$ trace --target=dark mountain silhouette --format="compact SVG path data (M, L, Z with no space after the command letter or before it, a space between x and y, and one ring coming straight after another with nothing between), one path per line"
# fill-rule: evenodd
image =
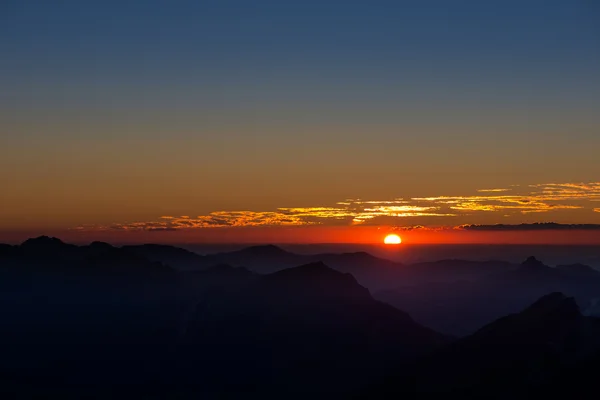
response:
M73 262L81 258L83 252L80 247L70 244L66 244L57 238L44 236L40 236L40 237L29 239L22 243L18 248L20 254L30 259L47 260L56 260L61 259L64 263Z
M212 259L229 265L242 266L261 274L267 274L299 265L315 262L324 262L330 267L341 272L352 273L360 283L375 291L388 286L391 280L398 279L402 264L376 257L364 252L333 254L300 255L292 253L273 245L247 247L238 251L212 255Z
M532 255L525 260L517 270L518 273L525 275L529 275L535 277L548 277L554 271L551 267L546 265L542 262L538 260Z
M543 297L521 312L504 317L484 327L472 335L462 339L421 360L387 381L375 390L368 392L368 398L430 398L437 395L451 395L463 398L529 398L541 387L547 385L569 368L584 360L600 348L600 320L582 316L574 299L559 293L553 293ZM570 391L576 394L576 387Z
M377 376L436 348L449 339L416 323L405 313L373 299L368 290L353 277L316 262L262 276L245 268L218 263L199 270L179 271L143 255L150 249L161 256L176 254L171 260L197 262L196 256L168 247L115 247L98 241L86 246L71 246L49 237L26 242L25 246L3 247L2 262L11 259L0 280L0 347L3 357L0 361L0 380L8 390L24 390L25 397L54 395L78 397L101 393L116 385L135 385L146 389L145 396L172 397L176 386L180 397L205 397L221 393L258 393L276 397L281 394L292 396L291 390L315 396L325 393L351 394L353 390L370 382ZM252 248L249 253L269 256L285 254L270 247ZM112 392L104 397L117 397Z
M49 274L56 273L69 274L69 276L96 276L106 274L111 276L137 274L141 276L148 276L163 273L174 273L173 269L159 262L154 262L126 248L118 248L102 242L94 242L87 246L78 246L65 243L58 239L45 236L30 239L17 246L3 247L4 251L0 251L0 264L8 268L5 272L32 274Z
M203 256L171 246L153 245L115 247L101 241L78 247L53 238L39 237L17 246L0 245L0 391L8 397L111 398L308 398L349 398L361 392L369 397L428 398L449 395L470 398L530 398L535 394L569 393L569 385L588 388L600 356L598 319L590 316L600 314L600 281L595 270L577 263L553 268L532 257L519 264L454 260L404 265L363 253L298 255L274 246L255 246L234 252ZM397 288L377 293L378 302L368 289ZM464 338L457 340L437 332L457 333ZM135 395L118 388L136 387ZM385 375L393 378L374 386Z
M219 261L215 260L211 257L202 256L184 249L172 246L155 244L144 244L146 245L123 246L124 249L143 257L151 261L163 263L179 270L199 270L208 268L219 263Z
M65 248L69 248L73 249L77 246L64 243L64 242L57 238L53 237L43 236L39 236L41 237L27 239L26 241L21 244L21 247L27 250L34 251L40 251L55 252Z
M16 254L15 253L17 249L15 246L13 246L5 244L0 244L0 263L4 257L5 258L11 257Z
M555 376L555 378L536 388L534 394L543 398L561 398L594 399L597 397L597 379L600 373L600 352L596 352L584 360L574 365L567 368L563 368L560 373Z
M306 260L305 256L295 254L284 250L274 245L263 245L259 246L252 246L236 251L224 253L213 254L213 258L218 260L223 263L235 266L241 266L262 274L269 273L301 264Z
M268 293L275 291L282 292L278 294L286 298L290 298L294 303L296 298L303 299L316 299L320 302L328 299L331 297L338 301L342 299L346 301L361 303L365 301L372 301L369 291L358 283L352 275L347 273L341 273L330 268L321 262L317 262L297 267L291 268L279 271L264 277L261 282L261 289ZM319 307L326 307L326 305L318 304Z
M399 263L377 257L365 252L355 252L353 253L329 254L319 254L308 257L310 261L315 262L320 261L341 272L352 274L361 284L367 287L371 290L379 290L389 287L391 282L396 282L403 279L404 264Z
M115 247L105 242L95 241L88 246L90 250L94 251L98 253L109 251Z
M232 296L212 300L210 304L199 304L194 321L188 330L187 343L182 350L191 365L200 357L212 367L204 372L207 385L245 391L251 386L254 393L298 398L326 393L333 395L349 394L381 372L433 349L449 339L417 324L406 314L372 298L367 289L359 285L351 275L338 272L321 263L313 263L265 275ZM190 383L198 381L198 376L193 374L188 378ZM182 376L190 367L186 364Z

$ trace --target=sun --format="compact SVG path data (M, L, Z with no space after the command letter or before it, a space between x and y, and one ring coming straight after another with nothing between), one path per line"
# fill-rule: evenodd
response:
M385 244L392 245L401 244L402 242L401 237L395 234L390 234L385 237L384 242Z

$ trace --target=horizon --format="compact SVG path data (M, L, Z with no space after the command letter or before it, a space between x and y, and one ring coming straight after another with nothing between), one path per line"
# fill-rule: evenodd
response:
M366 253L372 256L405 264L454 260L461 260L473 262L501 261L518 264L532 256L550 266L566 265L580 263L600 270L600 244L569 244L565 245L547 244L502 244L498 243L490 244L483 243L469 244L443 244L421 243L398 245L386 245L382 243L167 243L135 243L101 242L117 247L157 245L184 249L201 256L208 256L222 254L257 247L267 247L272 246L289 253L300 256L305 256ZM15 246L19 246L28 240L45 239L57 239L66 244L80 246L88 246L95 242L79 242L65 241L60 238L48 236L31 237L22 242L10 244ZM577 255L573 256L573 250L577 250Z

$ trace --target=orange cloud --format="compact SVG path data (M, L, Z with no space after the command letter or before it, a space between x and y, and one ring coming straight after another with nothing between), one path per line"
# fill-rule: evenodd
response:
M589 209L595 212L600 212L600 208L589 206L590 201L600 201L600 181L590 183L551 183L522 186L513 185L511 189L497 188L476 190L482 194L453 196L444 195L427 197L399 198L381 200L365 199L347 199L338 202L333 206L295 207L283 207L268 211L216 211L194 217L165 215L153 221L138 221L123 223L117 223L107 226L79 226L78 230L163 231L186 229L236 227L337 225L401 225L406 218L467 217L480 213L488 215L496 213L503 217L526 214L557 212L563 210ZM510 190L511 194L502 194Z
M504 192L512 190L512 189L499 188L496 188L492 189L482 189L476 190L479 192Z

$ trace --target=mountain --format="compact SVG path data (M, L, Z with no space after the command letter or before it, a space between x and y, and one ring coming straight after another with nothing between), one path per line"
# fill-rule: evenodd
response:
M80 258L82 254L81 248L74 245L65 243L57 238L45 236L40 236L40 237L28 239L19 246L18 247L20 254L30 259L45 260L45 261L61 259L65 262L72 262Z
M94 242L87 246L80 246L64 243L60 239L44 236L27 240L18 246L1 246L0 251L0 263L5 266L4 273L39 274L67 274L71 276L98 276L103 274L123 276L133 274L149 276L162 273L169 274L175 271L159 262L151 261L142 255L127 248L118 248L102 242Z
M537 389L546 385L564 372L600 349L600 320L582 316L574 299L559 293L552 293L539 299L521 312L501 318L469 336L455 342L416 363L368 393L368 398L389 398L400 397L412 399L429 398L435 395L455 395L464 398L530 398ZM573 393L577 388L571 388Z
M244 248L240 250L231 252L214 254L212 257L222 263L234 266L245 267L258 273L264 274L274 272L283 269L302 264L306 260L305 256L295 254L284 250L279 247L272 245L261 245Z
M584 274L563 268L553 268L544 264L534 257L529 257L522 264L510 267L490 268L487 273L467 279L456 279L452 281L423 282L416 281L412 284L399 286L394 289L375 293L375 297L409 313L420 323L438 331L459 336L464 336L472 333L482 326L504 315L517 312L543 295L553 292L562 292L575 297L581 305L587 304L600 293L600 277L593 273ZM455 276L461 277L460 269Z
M187 360L178 374L189 376L188 386L198 382L198 375L191 366L199 358L211 369L203 371L202 384L210 387L227 388L236 394L280 396L299 398L326 394L333 396L347 395L379 374L438 347L450 339L416 323L405 313L373 299L367 289L358 284L352 276L332 269L322 263L318 262L276 272L262 277L234 294L199 306L181 351Z
M17 246L0 245L0 392L8 396L74 398L131 398L131 393L113 388L136 387L135 398L349 398L359 393L368 398L395 398L416 399L458 395L462 398L516 398L549 397L555 393L578 398L580 388L591 389L600 364L600 320L590 316L598 314L600 280L594 270L580 263L551 268L532 256L520 264L453 260L405 265L362 253L299 255L274 246L253 246L236 252L202 256L171 246L151 245L115 247L101 241L77 247L49 237L39 237ZM397 288L372 295L369 289L391 287ZM459 332L460 340L438 332Z
M576 263L578 264L558 265L557 264L556 269L570 275L582 276L586 276L594 278L600 277L600 271L597 270L587 265Z
M214 254L212 258L226 264L245 267L258 273L267 274L303 264L318 262L323 262L332 268L341 272L353 274L359 282L373 290L389 287L390 283L400 278L400 271L403 265L392 261L376 257L364 252L333 254L328 253L324 254L302 255L292 253L273 245L264 245L262 246L254 246L233 252Z
M28 239L21 244L21 248L32 251L38 251L55 252L66 248L73 249L77 246L64 243L64 242L57 238L53 237L43 236L32 238Z
M53 395L80 398L92 392L98 394L115 385L131 384L144 388L146 396L171 397L204 397L253 393L274 397L317 397L326 393L348 395L377 377L446 343L450 339L418 324L407 314L372 298L369 291L352 276L316 261L262 275L241 266L223 264L219 258L201 256L170 246L127 246L120 248L98 241L86 246L73 246L52 238L43 237L27 241L22 246L2 246L2 278L0 282L0 353L0 382L5 390L16 390L28 397ZM269 261L308 259L271 246L248 248L222 258ZM356 269L369 271L373 257L359 253L327 258ZM174 269L167 265L167 261L190 269ZM396 265L382 260L391 269Z
M323 262L332 268L342 272L351 274L363 285L374 291L389 287L394 282L401 282L404 276L405 268L403 264L374 256L365 252L356 252L352 253L330 254L320 254L309 256L308 259L312 262Z
M529 277L542 278L546 278L555 276L557 274L552 274L557 270L554 270L549 266L538 260L533 256L529 256L526 260L522 262L520 266L516 271L518 273L522 275L522 277L529 275Z
M175 269L184 271L189 270L199 270L208 268L219 263L219 261L207 256L202 256L184 249L172 246L155 244L138 245L124 246L122 248L154 262L159 262L170 266Z
M11 257L15 254L16 250L16 247L14 246L9 245L5 244L0 244L0 262L5 258Z
M84 255L81 260L82 267L87 271L94 269L99 272L111 272L115 274L128 274L132 273L145 275L156 274L174 274L175 270L159 262L153 262L142 256L123 248L114 247L104 243L96 242L85 248L81 248Z

